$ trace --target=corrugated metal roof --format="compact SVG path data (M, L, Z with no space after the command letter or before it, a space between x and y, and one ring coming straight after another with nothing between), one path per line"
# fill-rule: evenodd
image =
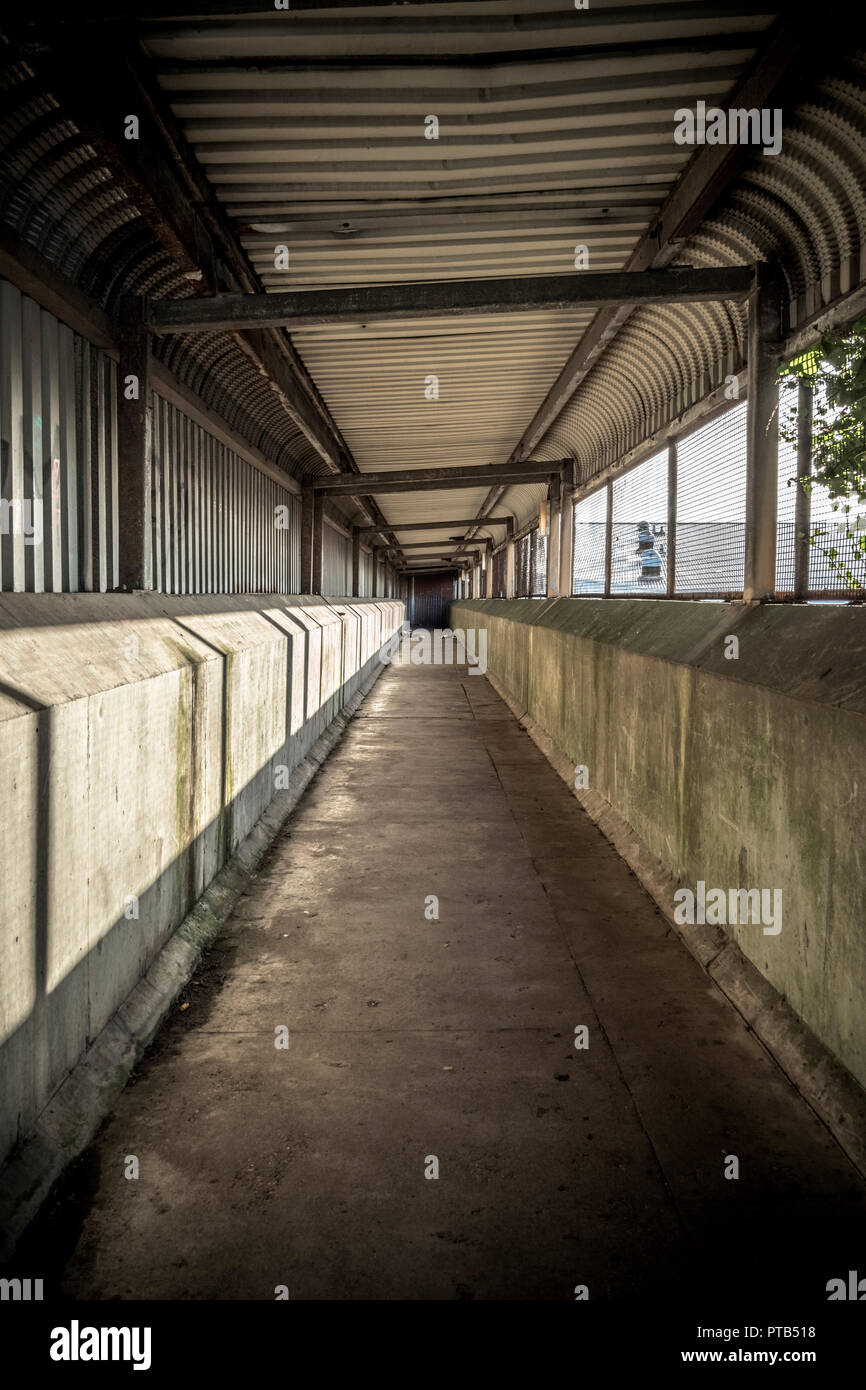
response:
M678 263L705 266L776 259L787 281L790 324L793 328L866 279L866 51L841 58L836 72L817 76L815 87L796 108L785 113L783 148L776 157L758 155L694 237L681 247ZM539 458L578 455L585 480L609 466L740 368L745 356L747 323L745 305L728 305L648 306L635 310L537 449Z
M281 289L561 273L572 268L575 245L587 245L591 269L619 269L648 231L692 152L673 140L673 111L701 100L723 106L759 50L776 16L758 4L594 0L587 11L535 0L317 7L303 0L278 14L263 1L259 12L245 15L139 19L136 28L169 102L264 286ZM502 462L509 456L592 317L575 312L303 330L293 339L361 469ZM866 277L866 61L855 51L811 76L794 109L785 110L783 151L773 158L755 155L676 259L682 264L719 265L776 256L787 278L795 325ZM8 223L99 303L111 307L120 293L190 294L190 288L127 195L28 70L22 64L6 73L4 172ZM735 305L648 306L632 312L535 450L536 458L578 457L584 479L615 462L742 364L744 311ZM269 455L296 473L317 471L321 461L228 334L163 339L158 351L177 374ZM465 490L382 496L382 512L396 523L470 514L485 497ZM495 510L513 510L521 524L535 512L544 488L531 483L509 488ZM277 244L289 247L289 270L273 265ZM425 398L425 377L439 377L439 400ZM427 139L430 115L439 118L438 139Z
M723 100L749 63L775 14L755 4L638 4L601 0L582 11L545 0L479 0L469 3L289 10L274 16L164 20L142 25L140 34L174 110L265 287L277 289L560 273L574 268L575 246L586 245L592 269L620 269L692 154L673 142L673 110L698 98ZM292 337L361 469L505 462L593 314L575 313L309 330ZM462 491L383 496L382 511L393 522L471 514L486 494ZM521 517L538 507L541 485L508 489L507 504ZM289 270L274 269L275 246L289 247ZM439 377L439 400L425 398L425 377ZM438 119L438 139L428 138L432 115Z

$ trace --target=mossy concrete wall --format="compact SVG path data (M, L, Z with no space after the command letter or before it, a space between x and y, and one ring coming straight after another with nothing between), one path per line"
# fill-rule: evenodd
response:
M575 765L587 766L590 786L624 819L664 869L685 887L782 889L782 931L765 935L761 923L725 927L749 959L860 1083L866 1085L866 852L863 827L866 784L866 608L842 606L762 606L628 599L463 601L452 605L450 621L454 628L487 628L487 668ZM738 658L726 658L729 636L738 638Z
M65 1076L136 985L213 877L251 831L291 772L378 664L378 653L403 620L405 606L399 601L278 596L0 595L0 784L3 788L0 851L0 1158L26 1134Z

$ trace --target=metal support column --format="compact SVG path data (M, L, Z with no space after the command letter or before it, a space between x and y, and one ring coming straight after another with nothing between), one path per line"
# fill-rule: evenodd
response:
M548 485L548 506L546 568L546 593L549 598L559 596L559 558L560 518L562 502L562 489L559 473L551 475Z
M613 487L612 482L608 482L606 486L605 552L604 559L604 595L609 597L611 593L612 571L612 535L613 513Z
M317 491L314 495L313 516L312 547L312 576L311 593L319 595L323 592L323 557L324 535L324 496Z
M780 284L771 268L763 262L755 269L755 286L749 304L747 463L744 596L746 602L763 601L774 596L776 586L777 495L778 485L778 391L777 368L782 336Z
M361 535L359 527L353 525L352 532L352 576L351 591L352 595L356 597L360 596L360 547Z
M119 365L118 452L119 588L124 591L152 589L151 518L152 454L151 335L144 325L143 300L131 298L123 301L118 318L117 329Z
M300 594L309 594L313 592L313 543L315 500L315 493L312 487L304 487L302 493L301 538L300 555Z
M512 599L516 596L515 552L514 523L513 518L509 520L507 527L505 592L507 598Z
M669 597L674 597L676 590L676 547L677 525L677 441L672 439L668 445L667 498L666 575L666 592Z
M571 596L573 591L574 539L574 512L573 489L567 486L563 492L560 510L559 531L559 579L558 592L561 597Z

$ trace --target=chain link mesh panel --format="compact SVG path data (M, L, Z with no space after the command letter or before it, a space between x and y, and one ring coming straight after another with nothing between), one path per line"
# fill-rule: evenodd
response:
M572 591L574 595L604 593L605 532L607 501L607 491L605 487L576 503L574 507L574 534Z
M676 594L713 594L742 593L744 580L747 426L747 405L743 402L680 441L678 445L676 558Z
M492 597L499 598L504 598L506 594L507 560L507 548L504 547L492 556Z
M533 546L532 552L533 564L531 593L533 597L545 597L547 592L547 555L548 537L535 530L531 533Z
M614 482L611 572L611 593L633 593L652 594L665 593L667 580L667 486L668 452L664 449Z

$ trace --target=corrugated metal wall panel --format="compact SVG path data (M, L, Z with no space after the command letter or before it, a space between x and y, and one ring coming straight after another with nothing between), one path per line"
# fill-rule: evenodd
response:
M117 368L111 360L6 281L0 281L0 479L0 589L6 591L55 592L114 588L118 581L117 502Z
M300 573L300 500L231 449L159 394L154 396L152 515L154 582L157 588L170 593L234 592L297 592Z
M322 568L322 593L331 596L346 596L351 590L351 544L347 537L325 522L324 529Z
M369 596L372 591L372 554L362 549L359 578L360 596Z
M515 557L515 596L520 597L540 597L546 594L546 572L547 538L541 535L536 527L519 539L516 544ZM472 594L477 597L479 593L479 580L476 566L473 576Z

